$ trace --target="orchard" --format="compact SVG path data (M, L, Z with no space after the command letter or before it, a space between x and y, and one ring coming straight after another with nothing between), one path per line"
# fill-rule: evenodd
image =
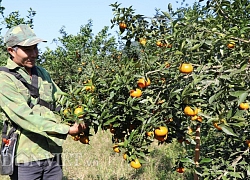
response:
M62 44L53 51L48 49L40 56L39 63L51 73L53 79L64 92L58 102L62 107L60 114L64 123L84 122L89 128L83 133L72 137L75 141L79 141L83 144L91 145L91 138L96 132L104 130L112 133L113 146L109 150L121 154L121 160L125 160L132 168L139 169L145 165L147 156L150 152L149 145L156 141L160 147L178 140L187 150L186 158L181 155L174 171L185 174L186 169L192 170L195 179L245 179L250 175L249 160L250 135L249 118L249 83L250 43L249 39L250 27L249 19L250 9L250 2L241 0L230 1L226 0L211 0L201 4L196 2L192 7L173 9L169 3L168 9L163 11L157 10L155 16L147 17L141 14L136 14L133 7L123 7L118 3L110 4L114 15L111 21L111 28L117 29L119 36L118 42L108 34L108 27L106 27L95 36L92 35L91 20L86 26L81 26L80 31L76 36L69 35L61 28L62 37L57 40Z

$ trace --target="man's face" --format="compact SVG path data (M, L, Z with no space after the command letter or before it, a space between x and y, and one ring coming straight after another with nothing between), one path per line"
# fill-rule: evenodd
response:
M12 48L8 48L9 53L12 55L13 59L14 62L20 66L27 68L25 69L29 69L31 68L35 65L36 59L38 55L38 50L37 43L36 45L28 46L18 46L18 48L16 50Z

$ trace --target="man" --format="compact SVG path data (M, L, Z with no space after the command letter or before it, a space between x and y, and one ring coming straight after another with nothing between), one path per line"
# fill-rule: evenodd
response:
M10 70L18 73L31 85L36 75L40 98L30 96L32 95L26 86L12 74L2 71L0 73L0 106L5 115L12 123L17 125L17 132L19 135L15 158L15 167L13 175L10 175L11 179L26 180L38 179L51 180L61 180L63 176L62 170L60 164L60 153L62 153L62 146L63 142L66 138L67 134L74 135L82 132L86 127L82 124L75 124L71 127L65 124L60 124L60 117L53 112L52 106L48 106L39 104L41 99L46 104L55 104L56 100L59 98L60 90L50 77L49 73L41 67L35 65L38 54L38 43L46 41L37 37L33 31L28 25L21 24L8 30L4 38L10 58L7 61L6 67Z

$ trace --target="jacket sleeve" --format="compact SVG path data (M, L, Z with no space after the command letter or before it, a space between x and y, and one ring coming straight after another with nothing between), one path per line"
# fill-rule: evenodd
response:
M23 129L46 136L47 136L47 132L54 132L60 134L67 134L69 130L69 126L64 124L57 123L56 116L46 117L48 116L43 117L36 113L34 113L32 109L27 105L27 100L18 85L22 86L21 82L13 77L9 77L12 76L5 73L0 73L0 105L3 110L8 117L19 126Z

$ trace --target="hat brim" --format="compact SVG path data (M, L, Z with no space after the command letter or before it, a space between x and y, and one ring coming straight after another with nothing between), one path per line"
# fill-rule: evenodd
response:
M41 42L47 42L47 40L45 40L35 37L31 38L30 38L17 44L17 45L22 46L31 46L37 44Z

